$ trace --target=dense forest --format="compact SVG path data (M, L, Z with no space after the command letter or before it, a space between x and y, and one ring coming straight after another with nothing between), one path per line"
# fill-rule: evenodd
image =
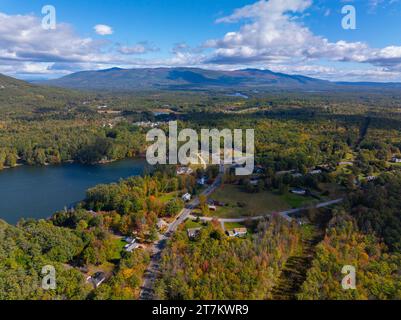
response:
M76 257L84 247L84 241L75 231L55 226L48 222L42 221L21 221L17 227L8 225L0 220L0 300L20 300L31 299L35 300L48 299L85 299L90 291L82 274L78 271L65 264ZM43 291L41 284L42 280L41 269L47 265L55 266L58 279L58 285L55 291Z
M228 239L220 228L218 223L209 225L204 229L195 241L189 240L185 231L178 232L174 237L163 257L162 264L163 275L156 288L157 298L178 300L182 299L214 300L268 299L272 297L272 290L276 283L281 270L289 256L294 254L301 249L301 232L296 225L289 226L279 218L263 222L257 226L255 235L248 239Z
M296 296L299 300L356 300L377 299L381 300L394 299L401 300L401 277L400 273L401 257L399 252L393 253L388 251L387 247L374 236L361 233L356 226L352 218L343 211L336 213L324 239L316 248L316 255L311 268L307 274L307 279L303 284L300 293ZM350 265L356 267L356 284L357 290L342 290L341 281L344 276L341 272L344 265Z

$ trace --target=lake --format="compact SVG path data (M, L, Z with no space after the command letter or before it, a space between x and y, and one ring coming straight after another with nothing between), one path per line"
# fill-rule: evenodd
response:
M86 190L98 184L116 182L121 178L140 175L149 169L145 159L130 159L114 162L109 164L88 166L75 163L56 166L36 167L24 166L0 171L0 218L12 224L16 223L22 218L48 218L55 212L71 206L84 199Z

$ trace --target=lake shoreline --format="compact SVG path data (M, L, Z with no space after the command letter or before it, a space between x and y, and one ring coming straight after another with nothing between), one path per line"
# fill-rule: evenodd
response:
M3 170L16 169L22 167L31 167L36 168L45 167L56 166L60 166L68 164L77 164L85 166L89 166L104 165L111 164L119 161L140 159L144 160L147 158L142 154L139 155L134 157L128 157L120 159L106 160L102 160L92 163L83 163L76 160L68 160L58 163L46 163L42 165L38 165L38 164L31 165L24 163L18 163L14 166L4 166L0 170L0 174Z
M117 182L121 179L137 176L142 176L150 171L150 166L144 158L140 157L113 161L109 163L92 165L86 165L76 162L45 166L19 166L17 170L6 170L0 171L0 219L4 220L8 223L15 224L22 218L45 219L57 212L66 208L70 208L84 199L87 190L101 184L108 184Z

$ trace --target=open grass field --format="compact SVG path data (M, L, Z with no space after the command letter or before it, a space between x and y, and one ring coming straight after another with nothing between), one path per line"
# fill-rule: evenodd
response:
M178 197L178 193L176 192L170 192L172 193L167 193L163 195L159 198L163 203L166 203Z
M117 260L121 259L121 254L124 249L124 247L127 243L124 240L120 238L116 238L115 241L115 251L114 249L112 260Z
M314 199L307 197L290 194L281 195L275 192L265 191L258 193L248 193L242 190L240 186L232 185L224 185L213 193L209 198L225 204L224 208L219 206L216 212L211 212L211 215L218 217L229 218L233 217L254 216L266 214L276 211L280 211L304 206L313 203Z
M197 222L193 220L189 219L187 221L186 219L185 225L185 229L199 228L204 226L201 222Z
M92 275L98 272L103 272L107 274L107 275L111 275L113 272L116 266L112 263L110 262L106 262L102 264L97 266L93 265L89 265L88 268L88 275Z
M231 230L236 228L240 228L247 227L244 224L235 222L226 222L224 223L225 229L226 230Z

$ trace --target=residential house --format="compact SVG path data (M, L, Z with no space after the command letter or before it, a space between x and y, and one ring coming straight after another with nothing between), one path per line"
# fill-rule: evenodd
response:
M128 244L124 247L125 251L129 252L133 252L134 250L139 248L139 244L135 241L133 242L129 244Z
M226 232L227 236L230 237L235 237L235 233L234 230L230 230Z
M189 239L192 240L196 239L200 233L201 229L200 227L198 228L193 228L187 229L187 234Z
M339 166L344 165L354 166L352 165L355 164L351 161L343 161L338 163Z
M191 200L191 194L187 193L183 195L182 198L183 201L188 202Z
M132 124L139 127L148 128L153 128L158 127L162 124L159 122L154 122L146 121L148 122L143 121L139 122L136 122Z
M87 278L87 282L92 283L95 288L98 288L106 279L106 274L103 272L98 272L93 275L94 276L90 276Z
M307 191L305 189L295 188L296 189L292 189L291 192L292 193L298 195L306 195Z
M230 230L226 232L229 237L245 237L247 234L247 228L235 228L232 230Z
M395 157L393 157L391 161L391 162L396 163L401 163L401 158Z
M189 175L193 173L193 170L191 168L187 167L179 167L177 170L177 175Z
M241 228L235 228L234 231L237 237L243 237L247 235L247 228L243 228L245 227Z
M158 227L159 231L163 231L167 229L169 225L167 222L162 219L159 219L157 223L157 229Z

